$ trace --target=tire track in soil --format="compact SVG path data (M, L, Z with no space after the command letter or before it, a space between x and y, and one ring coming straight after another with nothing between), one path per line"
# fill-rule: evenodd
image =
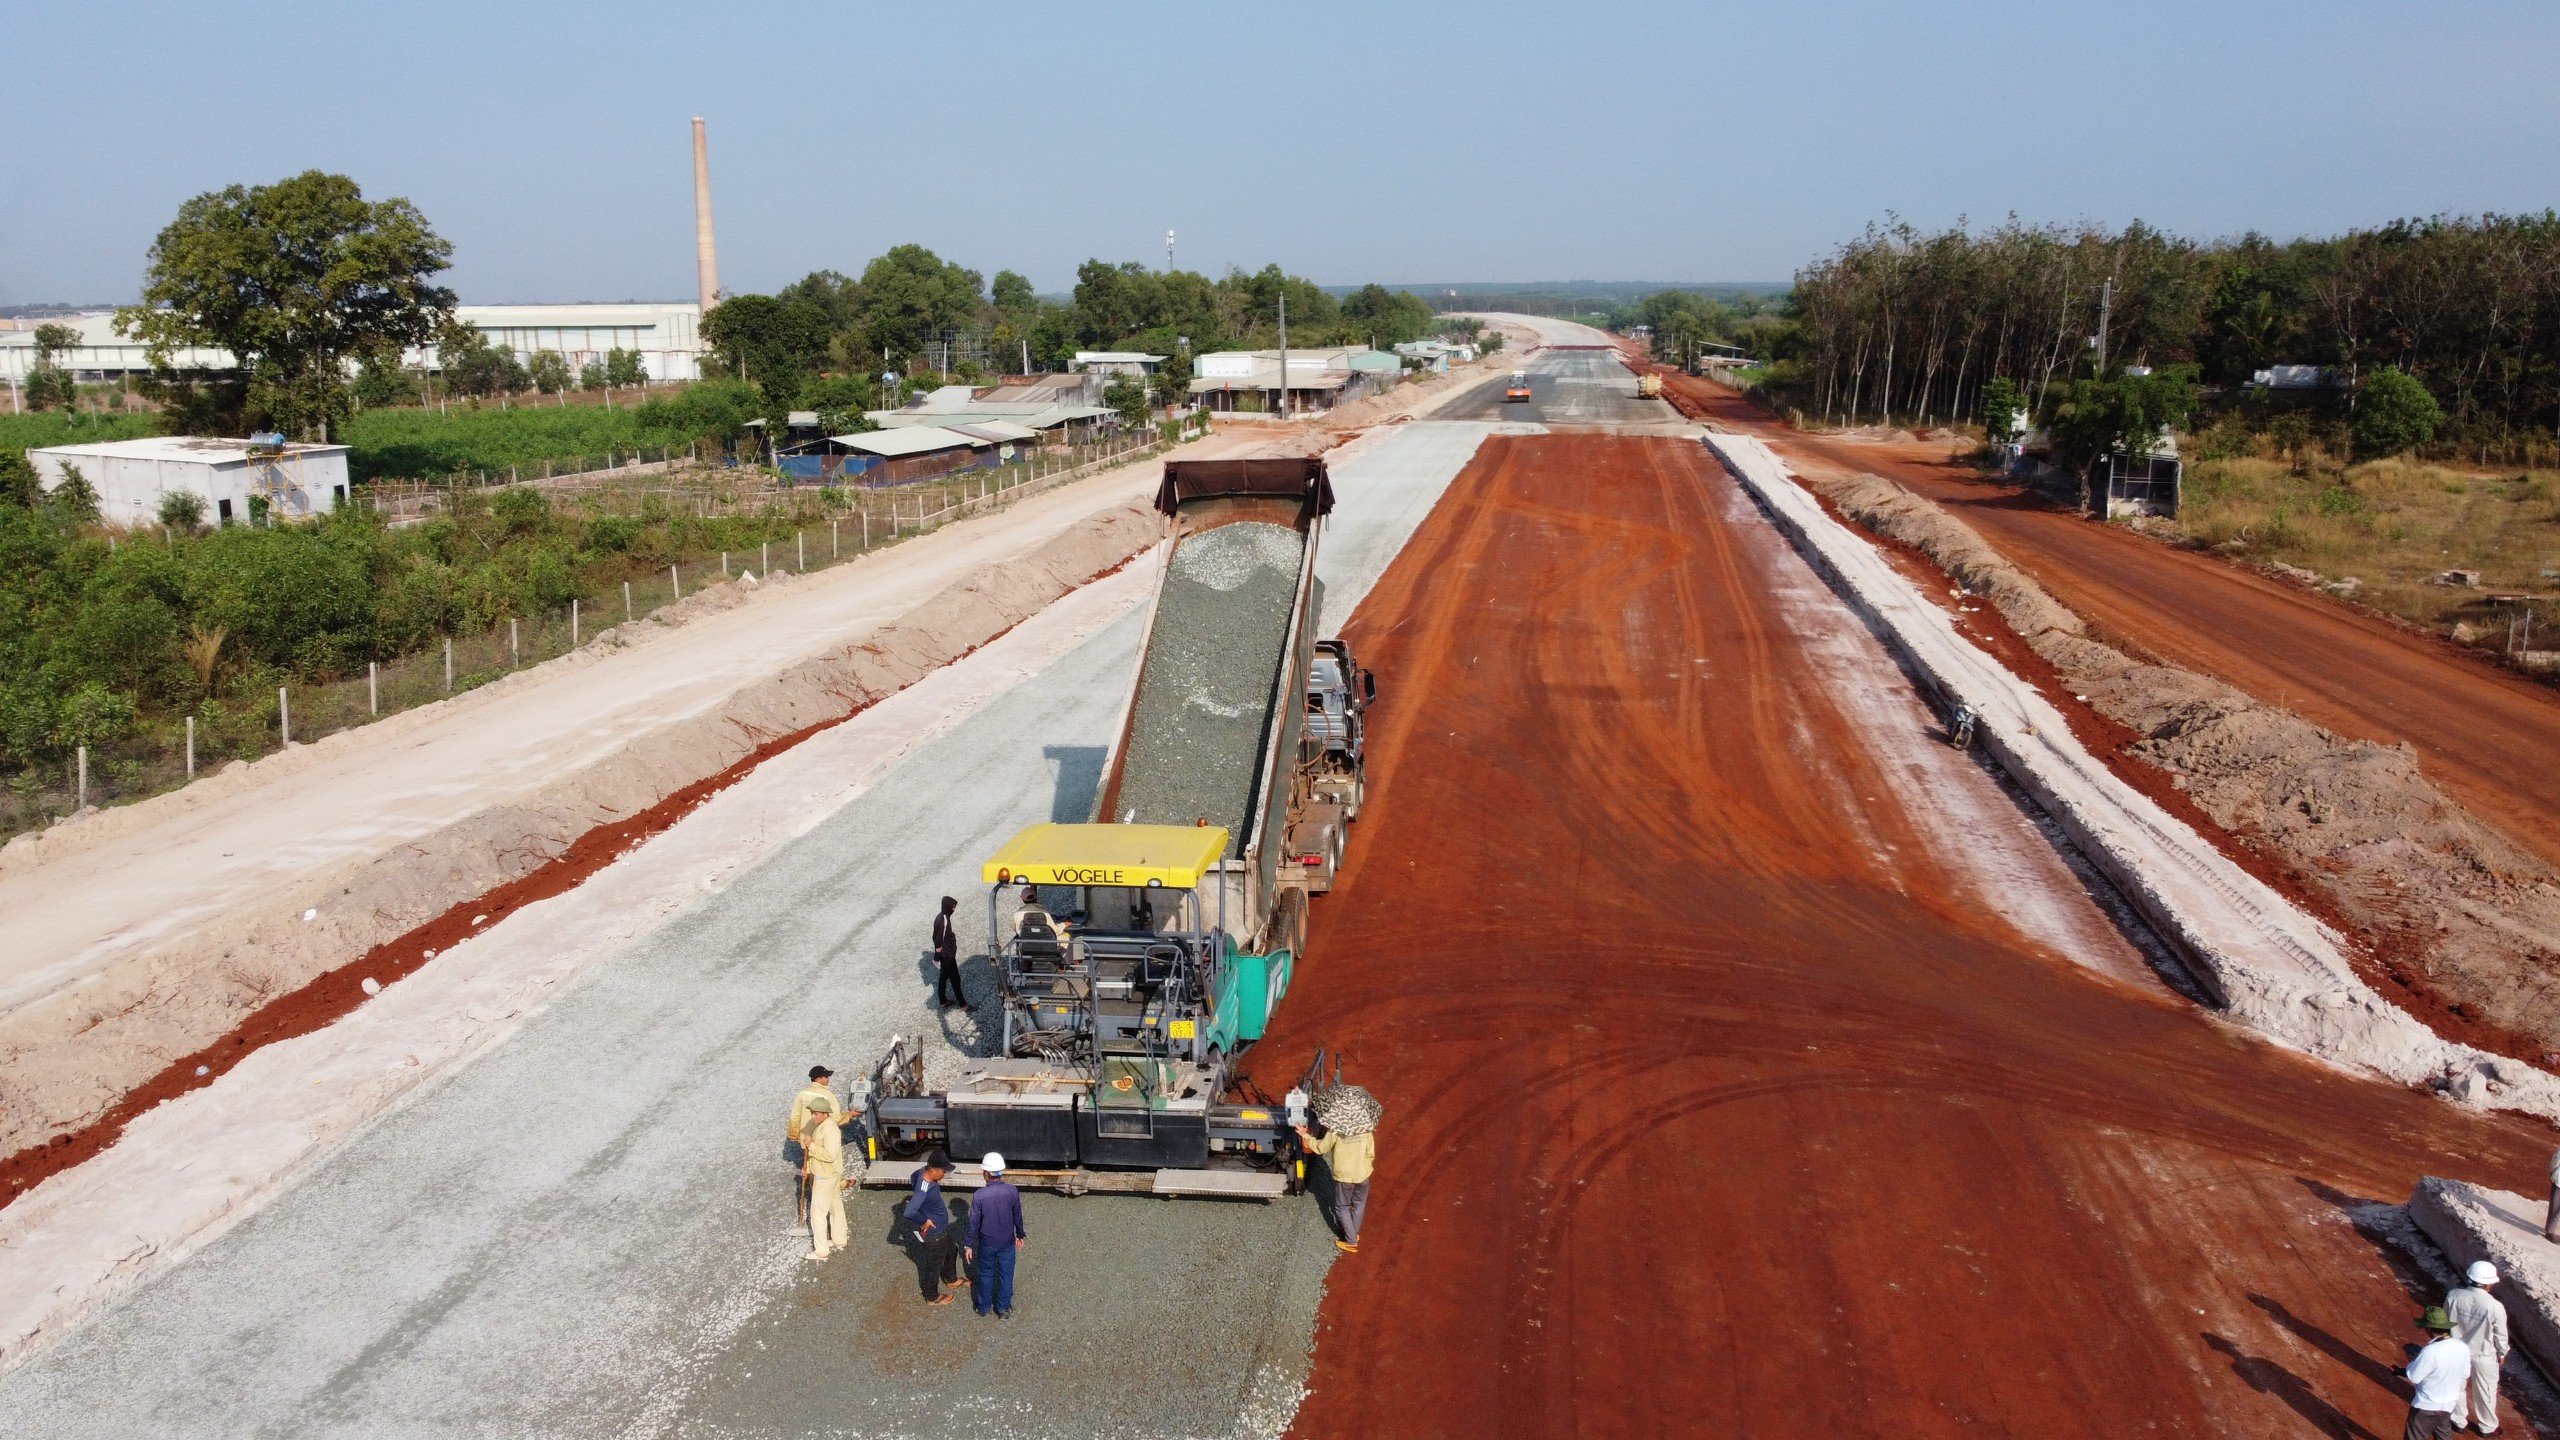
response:
M1766 526L1725 519L1729 480L1690 443L1556 435L1491 439L1363 607L1351 638L1387 681L1373 725L1373 798L1275 1031L1252 1056L1268 1087L1325 1044L1388 1106L1364 1251L1332 1269L1299 1434L1329 1436L1764 1434L2292 1434L2339 1419L2392 1434L2406 1402L2376 1379L2410 1337L2406 1286L2328 1197L2399 1198L2422 1171L2518 1184L2549 1155L2550 1131L2330 1071L2217 1024L2182 1002L2057 959L2000 920L1961 855L1933 853L1768 593L1793 556Z

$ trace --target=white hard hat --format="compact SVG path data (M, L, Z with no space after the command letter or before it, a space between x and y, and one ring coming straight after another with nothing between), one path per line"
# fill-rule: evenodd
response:
M2488 1285L2498 1283L2499 1273L2494 1264L2485 1260L2473 1262L2467 1269L2467 1277L2474 1285Z
M1000 1174L1006 1167L1005 1159L1000 1152L989 1151L981 1161L981 1169L988 1174Z

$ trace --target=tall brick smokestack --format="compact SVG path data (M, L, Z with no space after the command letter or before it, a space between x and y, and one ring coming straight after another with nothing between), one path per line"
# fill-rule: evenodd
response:
M693 117L692 124L696 220L696 239L700 309L706 314L717 304L718 287L705 123L702 117Z

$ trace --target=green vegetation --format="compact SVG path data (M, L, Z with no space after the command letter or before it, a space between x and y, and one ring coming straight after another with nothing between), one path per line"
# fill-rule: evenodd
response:
M14 415L0 413L0 457L14 458L29 448L92 443L145 437L163 433L159 416L151 412L45 411Z
M498 471L576 457L601 457L645 448L682 448L704 439L728 443L745 433L745 423L761 414L762 397L754 388L735 382L703 382L635 406L608 408L590 405L493 408L365 410L349 418L344 430L352 475L359 480L438 477L465 470Z
M270 706L278 683L328 681L451 636L564 606L574 595L603 593L624 578L662 573L667 564L788 535L795 522L782 514L707 519L645 506L638 517L557 513L543 495L530 489L455 492L448 515L393 530L362 509L342 512L311 526L195 529L199 516L172 515L168 533L114 543L91 528L67 485L36 507L0 503L0 771L60 760L74 745L106 745L188 712Z
M2396 368L2385 368L2368 379L2358 400L2350 427L2357 456L2368 459L2399 455L2430 441L2444 418L2440 405L2420 381Z
M2144 374L2119 374L2106 379L2077 379L2052 401L2049 426L2054 462L2076 472L2109 452L2141 453L2185 423L2198 404L2193 366L2176 366Z
M117 326L148 345L154 364L166 371L177 348L205 346L227 349L240 365L238 399L247 423L325 440L352 407L343 367L350 361L380 360L428 340L452 310L454 294L428 282L448 266L451 248L406 199L366 202L354 180L311 170L270 186L233 186L189 199L151 246L142 304L118 312Z
M1798 274L1771 384L1786 402L1823 421L1935 421L1981 414L1984 386L2006 377L2052 415L2080 380L2112 380L2123 367L2192 367L2209 417L2233 417L2246 434L2273 434L2279 425L2325 442L2355 432L2359 454L2393 453L2413 447L2486 464L2493 456L2552 457L2560 402L2560 213L2403 221L2330 239L2191 241L2136 223L2120 231L2008 223L1991 231L1924 234L1900 222L1868 231ZM2325 390L2267 393L2251 389L2254 373L2282 363L2328 367L2341 384Z

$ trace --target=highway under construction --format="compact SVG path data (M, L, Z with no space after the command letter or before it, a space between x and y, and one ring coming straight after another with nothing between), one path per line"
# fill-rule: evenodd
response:
M1312 1200L1031 1194L1015 1321L924 1305L890 1192L855 1192L852 1249L821 1266L803 1263L775 1122L813 1059L852 1076L903 1037L937 1092L1005 1048L1006 917L985 902L998 854L1033 827L1084 828L1143 790L1158 826L1257 815L1232 776L1123 772L1129 733L1163 725L1138 684L1151 603L1183 575L1159 550L1089 584L856 722L913 732L811 739L547 907L603 904L662 851L755 834L753 860L667 895L663 915L429 1083L169 1257L137 1252L115 1296L20 1348L0 1383L0 1434L1712 1435L2389 1435L2407 1408L2395 1381L2432 1255L2394 1208L2425 1174L2517 1187L2541 1175L2554 1139L2545 1120L2472 1108L2272 1042L2208 1002L2192 956L1986 751L1951 747L1934 686L1674 407L1646 396L1603 336L1554 322L1507 322L1543 348L1326 452L1323 544L1237 533L1221 544L1275 544L1273 595L1321 597L1319 626L1377 676L1357 823L1334 830L1323 899L1256 931L1295 968L1239 1074L1252 1093L1281 1096L1323 1050L1384 1106L1375 1194L1359 1254L1339 1255ZM940 895L956 896L971 1007L935 1012L926 926ZM2518 1431L2560 1417L2527 1377ZM848 789L857 738L887 758ZM1241 594L1252 556L1200 583Z

